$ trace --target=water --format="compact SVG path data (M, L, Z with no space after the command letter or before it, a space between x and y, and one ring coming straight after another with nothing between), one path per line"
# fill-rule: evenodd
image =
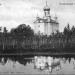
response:
M48 75L53 74L62 74L60 75L69 74L75 74L75 61L74 57L67 58L65 57L59 57L45 56L40 56L28 57L20 56L16 57L15 56L11 57L0 57L0 74L13 74L11 75L16 74L41 74L39 75L44 74L50 74Z

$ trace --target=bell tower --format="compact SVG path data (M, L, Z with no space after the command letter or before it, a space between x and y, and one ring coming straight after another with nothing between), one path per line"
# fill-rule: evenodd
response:
M49 35L50 33L50 17L51 19L50 14L50 9L47 4L47 0L46 2L46 6L44 8L44 33L45 35Z
M47 4L47 0L46 2L46 6L44 7L44 11L45 17L49 17L50 15L50 9Z

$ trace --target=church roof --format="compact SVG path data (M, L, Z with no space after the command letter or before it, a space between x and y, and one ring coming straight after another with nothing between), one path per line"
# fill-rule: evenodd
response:
M51 9L47 6L45 6L44 9L44 11L49 10Z
M50 19L50 23L54 23L59 24L56 20Z
M50 21L47 20L49 19L45 19L38 17L35 22L36 23L48 23L46 22L50 23L59 24L56 20L50 19Z

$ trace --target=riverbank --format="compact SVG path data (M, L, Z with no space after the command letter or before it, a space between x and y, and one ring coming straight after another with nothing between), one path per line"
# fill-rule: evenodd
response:
M46 56L50 56L48 55L53 56L66 56L64 55L68 56L72 56L71 55L75 56L75 53L56 53L44 52L28 52L24 53L9 53L11 54L4 53L0 53L0 56L32 56L30 55L39 56L44 56L42 55Z

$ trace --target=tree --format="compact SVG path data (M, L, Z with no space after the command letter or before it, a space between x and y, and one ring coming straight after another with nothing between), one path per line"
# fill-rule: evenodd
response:
M4 29L3 33L7 33L7 31L8 31L6 27L4 27Z
M0 33L2 31L2 27L0 27Z
M29 37L34 35L34 32L29 25L24 24L20 24L17 28L13 29L11 29L11 33L15 35L16 36L20 36L21 37L22 36Z
M74 34L75 32L75 27L73 25L71 29L72 34Z
M66 40L67 40L67 44L71 38L71 32L69 24L68 23L67 27L65 27L63 32Z
M7 34L8 31L6 27L4 27L3 32L3 36L6 37L7 37L8 33Z
M68 23L67 28L67 30L70 31L70 25Z

